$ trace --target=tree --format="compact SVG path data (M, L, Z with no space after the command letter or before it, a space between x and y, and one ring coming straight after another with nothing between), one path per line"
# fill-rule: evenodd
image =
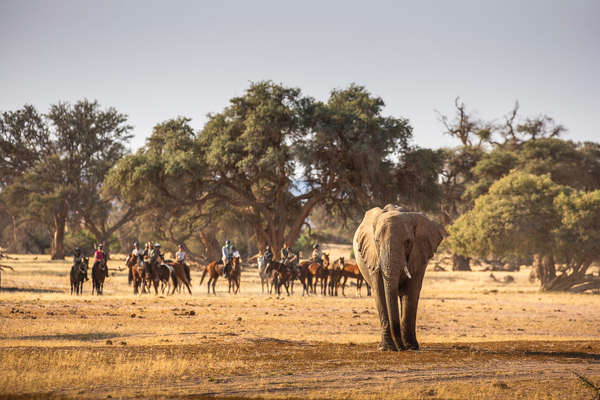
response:
M600 191L584 192L554 183L549 175L539 176L519 171L514 171L493 183L487 193L477 198L473 209L460 216L450 228L448 242L453 251L466 256L473 254L483 256L534 257L534 268L544 290L584 290L600 286L600 280L585 273L593 260L598 257L600 233Z
M466 189L473 181L472 169L478 162L485 151L484 146L491 139L491 125L479 120L472 114L468 112L464 103L457 97L455 101L456 115L453 122L447 117L440 114L439 118L445 129L445 133L458 139L462 145L455 148L443 149L443 164L440 176L441 195L440 206L441 217L443 225L448 226L454 222L458 217L473 205L464 196ZM459 270L470 271L470 257L454 253L453 258L453 270Z
M286 87L267 81L252 84L242 97L234 98L222 113L211 115L199 138L206 155L206 163L219 187L219 193L237 215L241 222L253 227L258 244L263 246L269 243L277 254L283 241L294 244L310 212L318 204L325 204L330 208L357 207L389 196L389 186L392 181L392 155L400 155L412 133L407 120L382 116L384 101L368 93L364 87L354 85L342 90L333 90L326 105L302 96L299 89Z
M109 167L125 154L124 144L129 140L131 127L126 124L126 116L117 112L113 107L102 111L96 101L81 100L73 105L62 103L52 105L48 114L41 116L30 105L12 113L4 113L0 147L6 150L0 162L0 168L4 170L17 162L18 166L8 180L2 194L15 208L20 207L20 214L26 214L45 224L50 221L53 234L51 253L53 259L64 259L64 236L68 218L79 220L83 205L87 214L96 216L100 214L107 215L108 203L104 203L95 195L100 189L99 185ZM83 220L90 224L91 217Z

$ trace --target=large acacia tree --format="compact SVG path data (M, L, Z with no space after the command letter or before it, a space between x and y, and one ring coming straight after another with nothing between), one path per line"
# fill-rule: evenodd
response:
M345 89L332 91L327 104L302 95L299 89L286 87L267 81L252 84L243 96L232 99L229 106L220 113L211 115L199 138L206 155L206 162L221 195L227 204L239 215L240 221L252 225L258 245L270 244L277 252L283 241L295 243L312 209L318 204L347 209L364 207L371 203L382 201L390 194L393 160L402 154L411 135L411 128L406 119L383 116L384 100L368 93L364 87L352 85Z
M105 174L111 166L126 153L125 144L128 140L131 127L126 124L127 117L111 107L103 110L96 101L81 100L74 104L60 103L51 106L47 114L41 115L31 106L12 112L3 112L0 124L0 170L2 174L2 198L11 215L30 218L50 227L52 234L51 258L64 259L64 246L65 230L68 220L72 219L76 226L82 220L89 226L106 226L109 212L112 205L109 200L102 200L97 196ZM92 233L107 233L108 228ZM127 219L133 215L125 213ZM103 235L97 235L99 241Z

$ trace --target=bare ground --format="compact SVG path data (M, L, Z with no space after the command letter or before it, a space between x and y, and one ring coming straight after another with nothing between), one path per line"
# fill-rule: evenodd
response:
M0 397L9 398L175 398L383 398L573 398L594 399L598 392L591 386L600 384L600 297L596 295L553 294L541 293L527 280L528 270L512 274L516 283L501 284L489 278L489 272L454 273L428 271L423 289L418 324L418 335L422 350L386 354L375 350L379 336L378 321L372 297L355 297L355 287L347 289L346 297L299 296L297 285L295 296L278 298L262 294L255 269L244 271L240 296L229 296L224 280L217 283L217 296L207 296L205 286L198 288L199 272L193 271L194 295L156 296L132 296L124 270L107 279L105 296L90 296L91 284L86 282L84 297L66 295L68 263L48 261L47 257L16 256L20 259L11 263L17 271L2 274L4 291L0 292ZM331 251L345 256L346 247ZM111 267L122 267L123 261L113 261ZM509 274L494 273L499 278Z

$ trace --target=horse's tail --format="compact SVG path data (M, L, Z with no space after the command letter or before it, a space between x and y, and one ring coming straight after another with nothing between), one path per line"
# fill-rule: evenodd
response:
M208 271L208 267L207 265L204 269L200 282L201 285Z
M189 266L186 264L184 264L184 269L186 277L187 277L188 283L191 283L191 275Z
M171 279L172 279L174 286L174 291L178 286L178 280L175 273L175 272L174 268L173 270L170 270Z

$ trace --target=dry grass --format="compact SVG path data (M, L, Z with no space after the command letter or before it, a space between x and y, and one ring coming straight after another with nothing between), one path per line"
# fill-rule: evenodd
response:
M516 282L505 286L489 279L489 272L458 273L429 271L423 287L417 332L423 348L420 352L380 353L375 350L379 336L378 321L372 297L355 298L353 286L346 291L347 298L300 297L296 285L296 295L279 299L261 294L256 270L250 269L243 273L241 296L228 296L225 281L219 280L216 297L206 295L206 286L198 288L199 272L192 272L194 295L156 296L132 296L124 270L107 279L104 297L90 296L91 284L86 282L83 297L68 296L68 263L49 261L47 257L17 256L19 260L10 263L17 271L2 274L2 285L9 290L0 292L0 393L12 398L17 395L45 397L167 397L374 398L594 398L594 392L570 371L574 371L599 384L600 378L600 297L592 295L542 294L527 279L529 270L511 274ZM122 267L123 261L113 261L110 267ZM334 250L347 257L348 248ZM507 273L494 273L500 278Z

